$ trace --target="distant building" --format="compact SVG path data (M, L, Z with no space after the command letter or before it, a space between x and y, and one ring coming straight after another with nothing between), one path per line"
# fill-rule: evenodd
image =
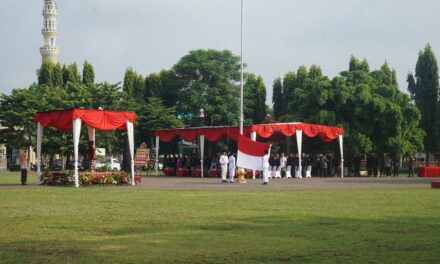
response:
M44 45L40 48L40 52L42 56L42 62L51 62L55 64L58 63L58 58L60 51L56 45L57 35L57 18L58 12L57 7L56 0L44 0L44 7L42 13L44 19L43 23L42 34L44 38Z

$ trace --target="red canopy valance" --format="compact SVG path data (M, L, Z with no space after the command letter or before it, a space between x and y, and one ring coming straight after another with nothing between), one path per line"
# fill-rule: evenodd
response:
M338 138L338 136L344 134L344 129L342 128L309 124L297 123L287 123L283 124L270 124L246 126L243 129L243 133L248 136L251 132L255 132L260 137L277 141L281 140L285 137L289 137L295 135L297 130L302 130L304 135L308 137L318 137L325 142L329 142ZM186 141L194 141L199 135L204 135L206 140L213 142L217 141L223 137L236 141L239 135L239 127L207 127L203 128L195 128L160 130L155 131L155 135L159 137L161 141L167 142L171 142L175 137L179 137Z
M108 131L117 129L122 130L126 130L126 122L129 121L135 124L136 120L136 116L134 112L117 112L97 110L85 110L76 109L72 110L67 110L44 112L39 112L35 114L34 121L40 123L44 127L54 127L60 130L67 131L72 130L73 125L72 121L79 118L90 127L100 130Z

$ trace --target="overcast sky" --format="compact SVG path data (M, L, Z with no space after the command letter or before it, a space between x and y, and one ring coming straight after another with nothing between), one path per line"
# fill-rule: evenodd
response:
M406 90L405 76L414 69L418 53L429 41L436 55L440 55L440 1L434 0L281 0L245 0L245 48L244 59L248 66L247 70L263 76L268 87L268 100L271 100L273 79L291 70L295 70L301 65L320 65L324 73L331 78L346 69L351 55L369 60L371 70L377 68L386 61L397 70L401 90ZM60 63L77 62L81 67L85 59L95 66L96 81L122 82L125 69L130 66L143 75L172 67L183 56L193 49L229 49L239 56L240 48L240 0L59 0L58 34L58 45L61 49ZM14 0L3 2L0 12L0 93L9 94L13 88L24 88L36 81L35 71L42 64L39 49L43 42L41 30L43 24L42 9L44 0Z

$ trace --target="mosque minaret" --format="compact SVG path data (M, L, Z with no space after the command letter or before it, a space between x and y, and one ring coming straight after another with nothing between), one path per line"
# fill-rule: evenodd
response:
M44 18L43 25L42 34L44 38L44 45L40 48L40 52L42 56L42 62L50 62L55 64L58 63L58 58L60 50L56 45L57 33L57 18L58 12L57 7L56 0L44 0L44 7L42 13Z

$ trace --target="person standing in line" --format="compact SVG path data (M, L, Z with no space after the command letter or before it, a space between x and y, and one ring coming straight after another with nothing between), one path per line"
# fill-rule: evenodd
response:
M236 167L236 160L234 155L232 153L229 158L229 173L230 183L234 183L234 179Z
M385 175L385 163L384 158L382 155L379 159L379 175L380 177L384 177Z
M282 153L281 156L280 161L281 173L282 175L280 176L285 177L285 173L287 164L287 159L284 153Z
M378 159L376 155L373 155L372 165L373 167L373 175L374 177L378 177L378 169L379 163Z
M414 177L414 168L415 158L412 156L410 156L408 160L408 167L409 173L408 177Z
M294 172L294 155L295 154L291 153L288 155L287 162L287 167L291 166L290 167L290 171L291 175L295 176L293 175L295 175Z
M399 170L400 164L398 158L394 158L392 164L393 162L393 177L398 177L399 175Z
M268 151L264 151L264 155L262 159L263 175L263 185L267 185L268 184L269 176L269 170L270 166L269 161L269 156Z
M270 171L272 171L274 166L275 166L275 153L271 153L271 154L269 158L269 162L268 160L269 164L270 168L269 167Z
M220 157L219 163L220 162L221 171L222 183L227 183L226 176L227 172L227 168L229 161L228 157L227 156L226 152L223 152L223 153Z
M326 178L327 178L328 169L328 165L327 160L325 156L322 156L321 163L321 167L322 171L321 172L323 177Z
M24 152L21 156L20 162L21 170L21 183L22 185L26 185L27 180L28 164L27 157L27 153L25 150Z
M387 156L385 159L385 164L384 162L385 169L385 173L386 177L390 176L391 178L391 162L392 162L391 158Z

